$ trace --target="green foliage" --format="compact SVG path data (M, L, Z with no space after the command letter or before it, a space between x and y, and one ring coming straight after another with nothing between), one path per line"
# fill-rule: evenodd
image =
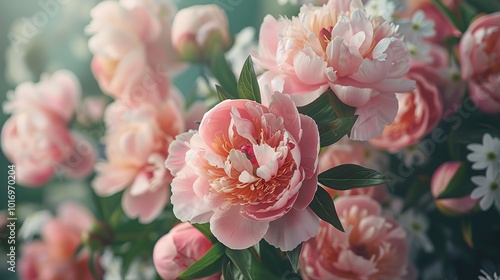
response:
M248 56L241 72L237 87L238 92L238 96L243 99L253 100L259 103L261 102L260 91L255 72L253 65L253 62L250 56Z
M330 224L339 230L344 232L344 230L334 206L332 198L326 190L319 186L318 187L314 197L309 206L319 218Z
M224 245L220 243L215 243L207 253L197 261L191 265L184 271L179 275L179 279L192 279L206 277L220 272L223 260L225 249Z
M343 165L339 165L319 174L318 179L319 182L327 187L337 190L346 190L383 184L388 182L388 178L378 171L353 164L345 164Z

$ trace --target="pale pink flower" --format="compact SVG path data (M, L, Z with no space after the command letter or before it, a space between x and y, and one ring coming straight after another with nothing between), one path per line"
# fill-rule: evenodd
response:
M323 172L331 168L344 164L355 164L360 165L380 171L386 170L388 168L389 160L386 154L379 151L366 142L352 141L345 137L341 141L329 146L323 150L319 157L319 173ZM338 195L356 195L361 194L369 196L379 202L384 201L388 193L386 186L377 186L360 188L344 191L337 191L329 188L325 188L333 198Z
M162 4L147 0L121 0L120 2L110 1L101 2L91 10L92 22L86 27L86 32L92 36L89 41L89 47L94 56L91 67L94 74L102 90L106 93L124 102L130 103L149 102L155 103L167 96L170 82L167 76L168 71L179 68L177 62L178 56L170 41L170 18L174 11L173 6L167 2Z
M88 264L90 256L88 251L84 250L75 257L75 252L80 244L82 233L89 228L93 219L92 215L84 208L76 204L67 203L61 206L58 210L58 216L44 224L41 233L41 240L33 241L22 245L21 249L22 253L19 262L19 272L22 279L29 280L42 280L75 279L90 280L94 279L91 272ZM102 275L101 267L97 266L98 273Z
M176 135L184 131L184 125L179 108L171 98L155 105L144 103L138 107L129 107L120 102L116 102L108 106L105 118L108 130L106 136L106 161L96 164L97 175L92 185L94 189L99 195L106 196L125 190L122 200L122 208L130 218L139 218L139 221L146 223L151 221L158 216L169 200L169 184L172 178L169 172L164 166L164 162L167 156L168 147Z
M469 194L461 198L441 199L436 198L444 191L445 191L453 177L455 176L462 164L461 162L454 162L450 161L443 164L435 171L432 177L431 184L431 191L433 196L436 200L436 204L440 210L446 213L456 214L461 215L466 214L472 211L477 204L477 199L472 199Z
M471 98L482 111L492 114L500 113L500 12L483 16L472 22L472 23L462 37L458 47L462 73L462 78L468 81L469 87L469 91Z
M387 150L391 152L395 152L412 145L416 143L422 139L439 124L443 113L442 99L440 94L439 87L443 82L438 72L434 69L425 64L415 63L408 74L408 77L416 81L416 88L412 91L408 93L398 93L397 97L399 104L398 113L393 123L385 128L381 136L370 140L370 143L379 148Z
M70 121L73 116L81 94L81 89L80 84L77 78L72 72L65 70L60 70L55 72L51 75L45 74L41 76L40 82L36 83L28 82L23 83L17 86L15 90L8 93L7 100L4 104L4 113L14 113L20 111L29 110L32 108L37 108L41 110L49 112L60 117L62 122L66 123Z
M397 26L379 17L371 20L367 16L360 0L344 1L330 1L322 7L307 5L302 6L299 15L290 19L283 18L276 20L271 15L266 16L260 30L259 54L254 56L256 64L268 70L260 78L264 101L274 90L290 94L298 107L308 104L328 89L332 89L342 102L350 106L357 107L356 112L359 116L351 132L351 138L357 140L366 140L380 135L384 126L392 123L396 115L398 106L395 92L406 92L413 89L414 82L403 77L409 70L409 52L397 33Z
M219 48L226 51L231 45L231 39L227 17L223 9L213 3L209 5L198 5L190 6L179 11L175 16L172 25L172 43L182 57L189 60L199 60L206 57L213 48Z
M408 260L408 251L405 231L396 223L381 216L381 207L377 202L365 196L343 196L335 200L335 204L339 217L346 232L341 232L326 222L322 222L318 234L312 239L304 243L300 257L300 265L303 278L307 280L316 279L355 280L399 280L406 279Z
M277 92L272 97L268 107L249 100L225 100L206 113L201 122L198 132L193 131L179 135L170 146L166 165L175 177L172 182L172 201L174 214L181 220L196 223L210 222L211 231L220 242L233 249L243 249L254 245L263 238L269 243L283 250L291 250L299 244L315 235L319 225L319 219L308 206L312 199L317 188L317 157L319 149L319 135L317 126L310 117L299 114L290 97Z
M188 223L180 223L172 228L169 232L158 240L154 248L153 255L153 260L156 270L163 280L171 280L178 279L178 276L192 264L205 255L213 245L210 240L206 237L197 229ZM216 280L220 279L220 272L211 276L199 278L203 280Z

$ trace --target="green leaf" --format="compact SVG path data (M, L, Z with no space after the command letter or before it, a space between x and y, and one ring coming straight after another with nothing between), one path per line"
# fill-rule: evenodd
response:
M296 248L291 251L287 251L285 252L288 259L295 273L297 273L297 272L299 268L299 258L301 251L302 247L302 243L300 243Z
M322 187L318 186L314 197L309 206L319 218L330 224L339 230L344 232L342 225L338 216L332 199L328 192L324 189Z
M264 279L268 280L281 279L277 276L265 266L257 260L255 256L250 249L238 250L233 250L226 247L226 254L235 267L233 268L239 270L241 274L245 280L257 280Z
M356 188L365 187L383 184L388 182L388 178L378 171L353 164L345 164L343 165L339 165L319 174L318 179L319 182L327 187L337 190L348 190Z
M79 254L81 253L84 248L84 247L83 243L80 243L77 248L74 252L73 254L73 258L74 260L78 258Z
M245 279L239 270L235 267L234 263L230 262L228 258L227 257L223 263L222 270L222 274L224 278L224 279L241 280L245 280Z
M95 252L93 251L90 252L89 262L88 264L90 268L91 273L95 280L96 279L101 279L101 278L97 271L96 265Z
M238 96L243 99L247 99L255 101L259 103L261 102L260 91L252 60L250 55L245 62L240 75L237 87L238 92Z
M478 12L476 8L466 2L461 2L459 5L460 13L463 20L465 26L469 26L470 22L478 15Z
M221 243L215 243L207 253L201 258L190 266L178 276L181 279L193 279L205 277L212 275L221 271L221 267L224 254L224 250L225 246Z
M235 99L235 97L234 97L225 90L220 86L219 85L215 85L217 94L221 102L227 99Z
M356 108L354 107L349 106L345 104L338 98L334 92L330 90L328 95L331 107L332 107L335 113L339 118L343 118L350 117L354 116Z
M320 142L320 147L325 147L335 143L341 139L341 138L350 133L354 124L356 121L358 116L350 116L352 117L339 118L332 121L330 123L319 126Z
M439 9L451 22L457 29L463 32L467 29L467 25L466 27L461 20L455 15L453 11L449 9L446 5L443 4L441 0L433 0L433 2Z
M465 164L462 163L459 168L450 181L443 192L438 196L438 199L459 198L463 197L470 194L474 188L474 184L470 180L470 176L468 176L466 171Z
M206 224L192 224L192 226L194 226L196 228L206 237L213 243L219 242L218 241L213 235L210 230L210 224L208 223L204 223Z
M315 100L312 102L304 106L298 108L299 113L306 115L314 119L318 126L324 125L329 123L338 118L331 106L330 101L330 96L335 94L331 91L327 91Z
M230 97L230 99L236 99L238 95L237 94L237 81L235 76L222 51L216 51L212 57L209 65L212 75L217 79L221 86L227 93Z

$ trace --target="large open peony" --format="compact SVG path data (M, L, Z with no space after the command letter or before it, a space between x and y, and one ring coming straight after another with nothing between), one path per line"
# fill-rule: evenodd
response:
M318 127L310 117L299 114L291 97L275 92L268 107L249 100L227 100L220 103L204 115L198 132L192 131L179 135L170 146L166 165L173 175L171 200L174 213L180 220L195 223L203 223L210 222L210 229L217 239L230 248L241 249L251 247L263 238L271 244L283 250L292 250L301 242L307 240L315 235L319 227L319 219L309 207L317 187L319 139Z
M256 64L268 70L260 79L262 84L272 90L262 90L265 99L267 93L278 91L290 94L298 106L302 106L312 101L328 89L332 89L342 102L357 108L356 113L359 117L352 130L351 138L357 140L367 140L381 134L384 126L392 123L397 114L398 104L395 93L411 91L414 85L413 81L403 78L409 69L409 52L397 33L397 26L381 18L369 19L366 14L362 2L358 0L348 1L331 1L320 7L309 5L302 6L299 15L290 19L282 18L278 21L271 16L265 18L260 31L259 54L255 56Z

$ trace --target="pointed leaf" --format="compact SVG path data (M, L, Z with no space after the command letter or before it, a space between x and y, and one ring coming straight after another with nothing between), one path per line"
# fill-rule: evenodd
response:
M226 250L226 254L230 260L234 265L234 269L239 271L243 276L244 280L250 280L254 279L257 280L264 279L268 280L281 279L277 276L265 266L260 262L257 259L250 249L240 250L234 250L227 248Z
M221 86L231 97L231 99L237 99L237 81L235 76L222 51L217 51L213 55L209 65L212 75L217 79Z
M291 251L286 251L286 255L295 273L297 273L299 268L299 258L301 251L302 247L302 243L300 243L296 248Z
M452 10L450 10L447 6L442 3L442 0L433 0L433 2L445 16L445 17L449 19L452 24L459 30L462 32L466 31L467 26L464 26L463 22L456 16Z
M312 102L304 106L298 108L299 113L306 115L314 119L318 126L321 126L329 123L337 119L337 116L332 108L330 104L330 95L335 94L331 91L327 91L315 100Z
M216 89L217 95L218 96L220 101L223 101L227 99L235 99L235 97L234 97L225 90L220 86L219 85L215 85Z
M238 92L238 96L243 99L247 99L255 101L260 103L261 101L260 91L252 61L251 56L248 56L247 60L246 60L241 72L238 83L237 88Z
M356 121L358 116L353 116L349 117L341 118L336 119L329 123L321 126L319 126L320 142L320 147L325 147L335 143L339 141L343 137L351 132L353 126Z
M318 186L317 190L314 197L309 206L319 218L330 224L339 230L344 232L344 230L337 213L332 199L328 192L324 189L322 187Z
M346 164L337 166L319 174L318 181L325 186L335 190L348 190L356 188L372 186L387 183L389 179L378 171L353 164Z
M196 228L206 237L213 243L219 242L218 241L213 235L210 230L210 224L208 223L204 223L206 224L192 224L192 226Z
M333 109L335 113L339 118L343 118L350 117L354 116L356 108L354 107L349 106L345 104L336 96L334 92L330 90L330 94L327 95L329 98L330 105Z
M179 279L192 279L206 277L217 273L221 271L222 259L223 261L225 247L222 243L216 242L211 248L204 256L197 261L191 265L179 275Z
M438 197L438 199L459 198L463 197L470 194L476 186L469 180L470 176L467 175L466 169L464 164L462 163L457 171L451 179L445 189Z

